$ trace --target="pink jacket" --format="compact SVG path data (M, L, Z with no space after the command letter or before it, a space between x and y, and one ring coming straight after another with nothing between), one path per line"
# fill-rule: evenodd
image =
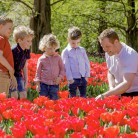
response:
M44 54L38 59L37 65L36 74L34 81L39 82L46 83L44 84L51 85L55 85L54 81L57 77L61 77L61 79L64 77L65 73L64 65L60 56L59 55L49 56L49 57Z

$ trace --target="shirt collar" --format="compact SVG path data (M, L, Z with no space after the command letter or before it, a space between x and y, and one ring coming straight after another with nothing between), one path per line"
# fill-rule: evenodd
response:
M44 53L43 52L43 56L47 58L50 57L54 57L59 55L60 54L56 53L52 56L49 56Z
M69 45L68 43L67 48L69 51L75 49L80 49L80 46L76 47L77 48L72 48L70 44Z
M19 52L24 52L24 51L17 42L17 48Z

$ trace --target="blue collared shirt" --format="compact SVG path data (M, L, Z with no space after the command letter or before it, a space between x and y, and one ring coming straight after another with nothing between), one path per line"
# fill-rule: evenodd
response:
M73 48L68 44L66 48L63 51L61 56L64 64L65 66L66 73L67 79L68 80L73 80L74 78L89 77L90 77L90 63L88 57L84 48L80 46L76 47L78 48Z
M12 48L13 57L14 61L14 65L15 73L14 72L15 77L22 77L22 70L24 67L27 59L30 59L30 50L25 49L25 50L22 49L18 43L16 46Z

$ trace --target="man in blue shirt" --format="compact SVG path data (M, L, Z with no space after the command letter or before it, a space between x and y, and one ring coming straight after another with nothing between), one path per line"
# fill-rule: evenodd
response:
M80 93L80 97L86 97L86 89L87 85L88 77L90 77L90 65L85 49L83 47L79 46L79 44L81 40L82 34L79 28L77 27L70 27L68 31L68 43L67 47L63 50L62 55L62 59L65 66L66 74L67 79L69 84L69 90L71 98L76 96L77 87L79 89Z

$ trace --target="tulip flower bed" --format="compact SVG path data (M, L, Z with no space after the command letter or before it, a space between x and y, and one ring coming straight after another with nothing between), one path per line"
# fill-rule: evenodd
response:
M87 96L88 97L94 97L100 94L101 93L102 93L108 89L107 78L107 69L106 64L104 61L103 63L93 62L91 60L90 64L91 68L91 72L90 73L91 77L88 79ZM38 97L38 93L35 90L36 87L34 82L33 80L35 76L37 62L38 58L42 55L41 54L37 54L31 53L31 58L28 63L28 69L29 67L28 74L29 83L28 86L29 86L28 99L32 100L37 97ZM66 78L65 78L60 85L60 90L62 91L67 90L67 82Z
M111 96L102 100L97 100L96 102L94 98L79 98L77 97L68 99L66 94L62 96L63 92L59 94L62 98L56 101L50 100L46 97L39 97L35 99L31 102L27 100L17 100L13 98L6 99L5 93L0 93L0 137L3 138L63 138L138 138L138 97L134 97L133 99L129 97L124 97L120 98L116 96Z

